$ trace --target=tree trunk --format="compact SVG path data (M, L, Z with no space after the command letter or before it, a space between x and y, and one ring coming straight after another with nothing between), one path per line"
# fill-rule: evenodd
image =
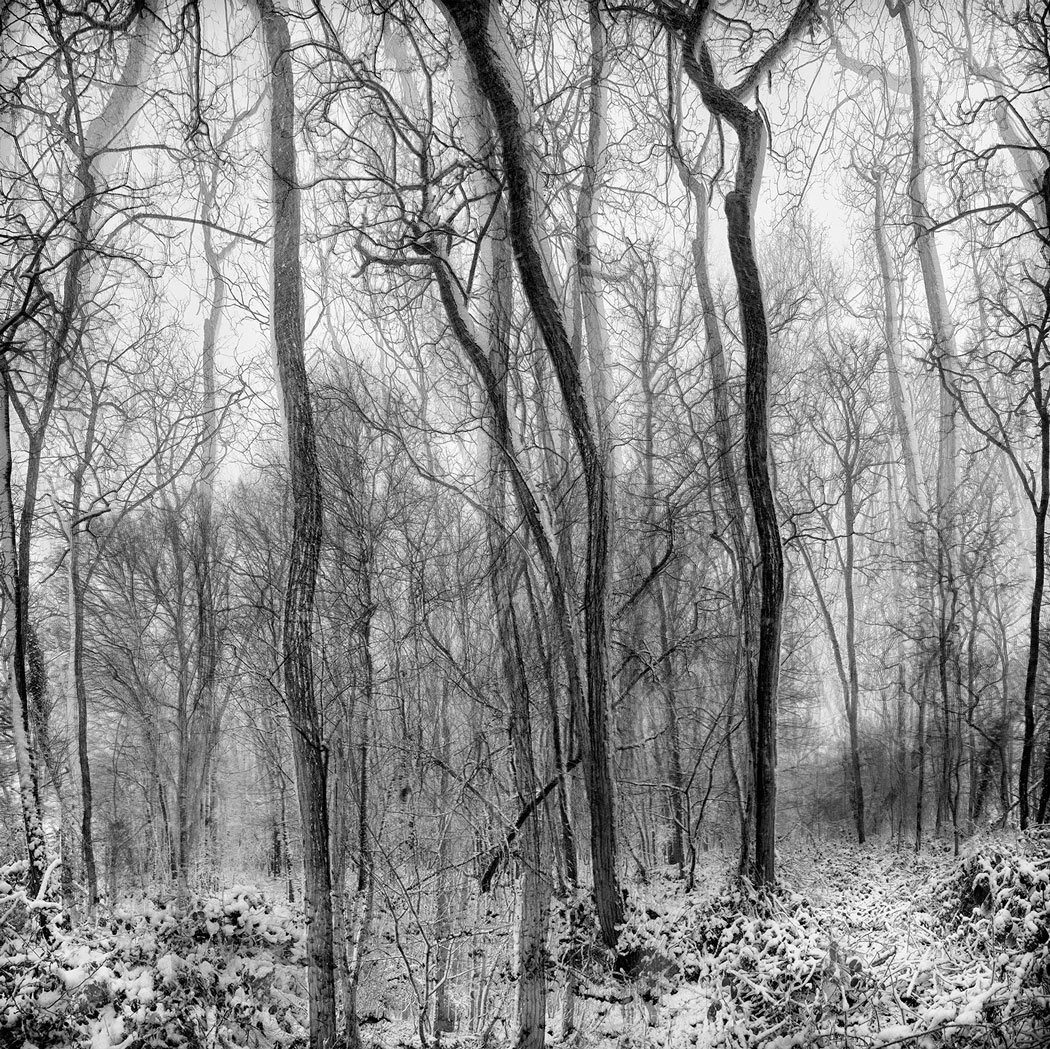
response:
M80 555L80 519L84 476L90 462L94 446L98 399L93 388L83 454L80 458L73 476L68 542L68 611L70 671L75 699L76 743L81 801L81 847L87 891L87 908L89 915L93 913L99 897L93 833L93 798L88 745L88 723L87 690L84 672L84 583L82 577Z
M1035 709L1040 667L1041 625L1045 575L1047 517L1050 506L1050 416L1043 387L1042 363L1034 352L1031 360L1034 389L1033 401L1038 407L1040 430L1040 453L1038 498L1035 508L1035 571L1029 615L1028 650L1024 694L1024 731L1019 776L1020 823L1022 830L1027 827L1029 815L1029 784L1035 746ZM1045 822L1050 794L1050 747L1048 747L1036 819L1039 824Z
M41 804L36 762L31 746L29 701L25 662L25 604L22 599L12 494L12 454L10 436L10 377L6 360L0 362L0 480L0 559L2 565L4 637L3 649L19 790L28 862L26 890L30 898L36 898L40 893L48 863L43 829Z
M283 697L290 716L303 836L311 1049L332 1049L336 1036L334 957L326 756L312 663L313 611L322 536L322 499L314 424L305 359L305 328L300 253L300 194L296 171L294 86L288 23L269 0L255 0L261 22L270 93L269 157L272 175L273 239L271 316L278 382L283 406L293 517L282 625Z
M921 852L924 821L924 801L926 756L927 686L927 678L928 672L924 672L920 687L918 719L916 731L917 749L917 763L915 809L915 853Z
M681 757L681 736L674 684L674 666L665 577L661 574L653 583L653 597L656 608L658 636L662 657L654 668L654 681L663 701L668 752L667 769L670 839L666 862L677 867L680 875L684 874L685 852L685 796ZM655 295L657 283L653 282L643 290L641 347L638 374L643 403L642 465L644 480L644 507L643 530L647 535L647 554L650 574L658 571L659 555L656 546L658 515L655 464L656 460L656 395L654 387L653 348L657 325Z
M670 46L668 52L669 91L674 93L668 116L672 158L684 187L691 197L695 211L695 225L691 246L694 279L704 319L705 344L710 372L714 431L719 482L724 502L737 582L737 600L740 628L740 648L743 673L735 674L734 685L740 693L726 708L730 726L737 698L746 715L740 722L746 736L749 769L730 771L739 794L740 842L738 869L740 876L746 876L750 870L754 799L753 790L755 708L755 658L759 595L752 583L753 557L739 478L731 416L728 361L719 325L710 275L708 244L710 190L688 161L679 141L680 105L673 83L675 74Z
M846 480L847 489L844 498L845 536L845 556L843 566L843 581L846 609L845 639L847 674L847 707L853 800L853 805L859 845L866 842L866 817L859 742L859 712L860 692L856 637L855 566L855 534L857 513L853 493L855 479L851 473Z
M931 359L939 374L940 406L935 516L937 528L938 660L943 706L947 713L952 700L948 665L958 661L953 626L947 611L954 589L954 558L956 546L954 511L956 476L955 400L950 390L951 375L956 355L954 324L948 302L928 204L927 173L927 94L918 42L914 30L908 0L886 0L890 13L900 21L908 55L910 96L912 113L909 191L912 218L932 335ZM945 748L951 744L946 736Z
M487 466L489 510L488 539L491 560L490 585L502 678L509 700L508 725L511 742L514 782L520 812L538 793L532 737L529 687L519 647L514 598L521 572L511 562L507 536L511 532L506 503L506 458L490 439ZM517 1003L513 1043L516 1049L542 1049L545 1038L546 1010L546 984L545 947L550 890L541 859L541 809L537 809L523 824L519 832L521 885L516 946ZM490 271L489 362L495 382L506 392L510 363L511 294L512 288L505 208L501 207L494 223ZM490 434L497 434L504 427L500 420L492 417ZM490 405L490 410L499 410L499 405Z
M438 708L437 729L440 773L435 801L439 807L432 814L437 836L433 876L434 883L433 964L434 971L432 1021L430 1028L435 1049L439 1049L443 1036L452 1032L455 1026L452 993L454 974L454 943L452 935L452 859L449 840L452 829L452 813L449 804L451 781L449 772L451 737L449 722L449 712L451 688L447 678L440 683L440 696L436 698ZM420 607L426 602L421 594Z
M854 613L852 589L852 556L847 554L844 584L847 591L846 631L844 639L840 640L839 632L810 555L804 545L800 545L800 552L811 580L828 637L843 696L843 708L846 716L849 746L850 795L859 845L865 842L866 828L859 748L858 719L859 689L854 632ZM846 524L847 536L851 526Z
M346 927L344 997L345 1038L349 1049L360 1049L361 1040L357 1014L357 1003L365 949L370 936L374 901L374 870L369 821L369 743L371 714L375 700L371 636L371 625L375 607L372 594L373 553L368 513L361 431L362 420L356 416L352 420L348 444L347 539L349 543L354 622L350 640L355 704L362 711L358 749L357 873L352 920Z
M580 303L590 374L595 426L604 454L610 465L610 484L615 473L614 458L613 398L610 381L610 343L602 282L602 266L595 250L595 217L605 169L605 156L608 132L608 104L605 77L607 34L601 19L599 0L587 0L588 27L590 48L587 87L587 137L585 145L581 190L577 201L575 221L576 253ZM610 518L615 515L610 506Z
M905 394L900 372L902 358L899 333L900 320L897 295L892 273L889 248L886 235L886 210L881 169L872 172L869 180L874 188L874 209L873 230L883 301L883 328L890 398L900 441L905 474L908 507L907 522L912 527L920 526L924 517L920 480L922 469L911 411Z
M542 1049L545 1037L546 1007L546 941L550 888L542 864L540 806L522 824L518 837L521 885L515 952L517 999L513 1044L518 1049ZM516 617L513 608L513 585L504 535L494 533L490 538L492 557L490 580L502 674L509 699L508 724L512 747L514 779L519 809L531 803L537 792L532 740L529 692L518 646ZM492 472L490 496L495 512L503 511L503 471L498 468ZM498 463L498 453L492 457Z
M758 885L771 885L775 877L775 845L777 730L777 705L784 582L783 556L771 478L768 415L769 337L761 279L755 254L753 221L765 151L765 117L744 105L737 96L744 90L729 91L718 83L703 33L710 11L704 3L686 25L684 48L685 68L711 113L731 124L739 140L734 189L726 195L727 237L737 287L745 353L745 468L759 550L759 623L754 708L755 842L754 877ZM810 5L802 0L783 39L788 43L808 22Z
M587 509L587 548L584 594L584 633L586 668L586 697L585 724L580 726L584 773L591 816L591 850L596 908L604 942L615 948L624 911L619 884L615 791L609 747L610 717L609 625L607 603L610 528L610 487L608 465L588 409L579 363L573 349L554 285L553 270L545 255L543 235L539 223L540 204L528 141L523 80L493 0L475 4L466 0L442 0L442 5L455 26L473 66L481 92L491 107L501 145L509 208L510 237L525 294L552 363L583 470Z
M216 572L218 560L217 529L214 514L214 489L218 463L218 444L220 417L217 404L216 371L215 363L218 335L223 316L226 288L221 266L223 253L215 249L211 227L202 227L203 248L210 284L209 305L203 328L201 353L203 398L200 471L197 486L197 544L193 561L196 607L196 664L194 677L196 692L190 726L192 753L187 773L197 810L190 822L186 848L188 865L194 860L200 845L200 803L206 797L213 770L213 760L221 728L221 712L217 694L221 642L220 637ZM211 182L200 172L202 217L205 223L213 221L218 160L212 163Z
M374 892L373 864L368 821L368 784L369 738L368 715L370 707L366 707L359 746L358 819L357 862L358 873L355 894L354 919L349 930L351 939L345 946L346 973L344 999L345 1038L348 1049L361 1049L361 1040L357 1006L365 947L370 935L373 910Z

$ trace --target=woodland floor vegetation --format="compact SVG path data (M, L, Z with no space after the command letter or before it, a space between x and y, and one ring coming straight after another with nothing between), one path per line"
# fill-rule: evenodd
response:
M694 890L664 871L631 885L620 949L637 953L634 973L617 972L614 957L599 941L572 935L563 912L552 914L551 992L547 1039L551 1046L764 1049L815 1047L943 1046L1030 1049L1045 1045L1050 1026L1050 853L1042 840L1013 836L975 839L962 858L934 845L922 854L874 842L863 848L844 840L797 840L781 850L781 883L773 892L725 878L724 856L704 855ZM302 1046L307 1026L303 910L280 900L282 886L240 888L189 898L147 892L106 905L98 921L71 925L50 892L35 907L50 916L46 933L36 932L21 884L25 865L2 871L5 945L0 953L0 1046L23 1049L276 1046ZM423 977L412 959L422 944L409 933L379 926L366 962L370 974L360 996L363 1044L388 1049L421 1046L413 989ZM483 945L470 951L470 962L494 1008L489 1014L455 1002L460 1024L441 1036L440 1045L477 1047L509 1045L507 1006L512 990L502 941L512 930L494 920ZM577 1028L567 1040L559 1036L558 990L570 968L578 984Z

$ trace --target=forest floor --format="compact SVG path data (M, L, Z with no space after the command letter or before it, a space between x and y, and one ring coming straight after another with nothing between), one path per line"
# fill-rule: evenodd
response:
M730 882L723 855L705 855L694 891L686 892L680 880L656 875L629 888L629 912L620 947L640 960L630 978L617 976L588 931L573 939L556 913L553 923L558 959L551 986L548 1046L559 1044L561 990L571 969L579 986L571 1049L872 1049L891 1046L1025 1049L1050 1046L1050 854L1045 843L1012 839L969 841L959 859L935 843L918 855L877 844L813 841L781 850L779 890L767 895ZM20 906L17 864L0 873L0 1049L143 1049L147 1046L297 1048L304 1044L304 940L301 914L266 891L242 887L181 902L160 891L127 900L92 924L67 925L55 903L49 935L31 934L33 907ZM373 1049L419 1048L419 1028L406 997L412 984L390 938L379 935L366 967L395 1019L366 1025L362 1032ZM498 1049L509 1042L513 989L505 977L484 1018L485 1035L452 1032L440 1041L448 1049ZM493 943L491 963L508 955Z
M1050 853L1045 848L1003 839L967 843L960 858L936 843L918 855L878 844L814 841L784 852L780 866L781 891L768 897L726 887L726 875L713 875L707 887L688 895L658 880L638 892L626 936L654 956L673 959L673 967L664 966L652 994L632 988L616 1005L591 1001L580 1026L583 1044L599 1049L613 1046L784 1049L788 1047L979 1046L1031 1049L1050 1046Z

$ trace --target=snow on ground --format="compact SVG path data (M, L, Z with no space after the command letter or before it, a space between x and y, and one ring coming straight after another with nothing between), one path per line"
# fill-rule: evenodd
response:
M960 860L934 847L920 855L883 846L813 841L781 854L781 887L772 895L730 881L718 856L707 856L692 893L666 872L630 889L621 947L631 955L631 979L616 975L590 929L567 933L563 910L554 909L549 1046L559 1042L561 993L569 966L579 985L572 1049L861 1049L953 1046L962 1049L1050 1049L1050 852L1032 841L976 841ZM143 1045L301 1047L305 1017L302 915L253 888L179 901L158 895L127 903L96 925L67 929L55 918L48 939L32 935L28 909L22 935L9 935L18 914L17 876L11 873L0 952L0 1047L136 1049ZM389 1022L369 1023L363 1034L378 1049L419 1045L419 1028L407 996L391 983L384 998ZM478 1021L487 1030L444 1035L441 1045L497 1049L509 1040L513 993L506 983ZM505 956L506 942L497 936L486 962ZM371 969L388 983L395 971L376 969Z
M635 894L626 938L645 952L673 961L671 972L664 972L658 1006L641 1009L638 993L622 1004L589 1005L581 1040L597 1049L636 1045L688 1049L787 1049L793 1047L965 1046L1028 1049L1050 1046L1050 857L1044 850L980 842L961 860L935 848L920 855L876 845L861 849L853 843L812 842L781 859L782 891L772 897L727 888L725 877L687 898L673 882L659 881Z

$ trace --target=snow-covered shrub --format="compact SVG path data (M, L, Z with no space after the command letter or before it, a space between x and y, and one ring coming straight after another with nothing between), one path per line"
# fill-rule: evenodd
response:
M1050 990L1050 856L1042 859L1028 857L1016 851L1001 846L978 853L963 860L956 874L943 886L940 894L945 918L958 934L976 939L989 955L1004 965L1018 955L1024 966L1026 982L1034 987L1044 982Z
M39 934L50 935L60 935L68 926L68 919L58 898L57 861L48 869L43 880L42 888L35 898L30 898L27 888L29 865L28 860L22 859L0 866L0 942Z
M828 1014L841 1015L868 993L869 978L860 959L840 950L819 923L806 897L787 891L759 892L745 884L708 897L674 900L662 912L650 907L633 907L621 939L621 948L650 959L648 969L656 975L657 989L663 989L670 1045L763 1046L779 1034L787 1035L780 1045L804 1045L810 1033Z
M290 914L276 912L256 891L236 888L221 898L196 898L181 906L174 900L152 900L137 911L126 910L99 925L56 936L7 940L0 948L0 1047L143 1049L148 1047L249 1046L264 1047L290 1045L302 1030L297 1018L306 1015L302 997L303 935Z
M823 845L808 849L804 864L783 864L804 892L759 893L746 886L687 896L672 886L659 886L649 899L633 901L620 945L646 961L639 968L650 976L653 1019L642 1042L670 1049L695 1047L737 1049L879 1049L892 1046L965 1049L1050 1046L1050 987L1045 974L1047 907L1045 865L1021 857L975 860L963 869L950 856L901 854L874 846L859 855L855 846ZM964 917L960 902L982 872L986 877ZM956 904L950 916L942 911L950 897ZM947 930L938 920L938 912L952 920Z

